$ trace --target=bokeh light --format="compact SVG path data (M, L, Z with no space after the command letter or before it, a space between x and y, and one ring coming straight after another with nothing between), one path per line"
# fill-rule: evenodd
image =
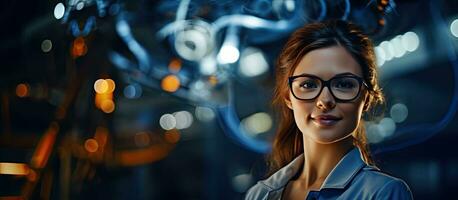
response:
M173 58L170 62L168 66L170 71L176 73L177 73L181 70L182 64L181 60L177 58Z
M106 92L110 93L114 92L114 91L116 87L116 86L115 82L111 79L105 79L106 82L108 87Z
M94 88L95 92L100 93L98 94L103 94L108 92L109 90L109 83L104 79L100 79L96 80L94 84Z
M414 32L413 32L409 31L411 32L406 32L402 37L402 44L407 51L412 52L416 50L419 46L420 42L418 35Z
M159 123L162 129L163 128L165 130L170 130L176 128L176 124L177 124L175 117L171 114L165 114L160 117Z
M87 52L87 46L85 41L83 37L78 37L73 41L71 51L73 58L76 58L85 55Z
M180 140L181 136L179 132L175 129L174 130L170 130L165 133L164 135L164 139L168 142L173 144L178 142Z
M196 106L195 112L196 118L201 121L206 122L212 121L215 117L215 113L214 112L211 108L199 106L197 108Z
M134 143L135 141L136 146L140 147L144 147L149 145L151 141L150 137L148 132L142 132L135 134L134 139Z
M402 42L402 36L398 35L390 41L393 46L394 52L394 57L399 58L403 56L406 52L406 50L403 45Z
M383 118L379 123L380 129L380 133L384 138L388 138L392 136L396 129L396 125L392 118Z
M239 71L243 76L250 77L258 76L266 72L267 72L269 66L266 59L264 55L260 49L250 47L243 50L240 60Z
M453 20L453 21L450 26L450 30L452 34L454 37L458 37L458 19L457 19Z
M138 84L129 84L131 85L126 86L123 91L125 97L126 97L130 99L134 99L138 98L142 96L142 87Z
M170 74L172 75L168 75L162 79L161 86L164 91L170 92L174 92L178 90L180 86L180 82L179 78L175 75Z
M391 60L394 56L394 48L392 44L388 41L383 41L380 45L380 46L383 50L385 53L385 60L387 61Z
M266 113L262 112L260 112L252 115L242 120L242 124L246 131L251 134L255 135L269 131L272 127L272 123L273 121L270 115Z
M55 6L54 11L54 17L57 19L61 19L64 15L65 11L65 7L63 3L59 3Z
M401 103L396 103L398 104L393 105L390 110L390 115L393 120L397 123L401 123L402 122L407 118L408 114L408 109L406 105Z
M21 83L16 86L16 94L17 96L22 98L23 97L27 97L29 95L29 91L30 89L29 85L25 83Z
M191 113L187 111L178 111L180 112L173 113L174 118L175 116L176 122L176 128L179 129L184 129L188 128L192 125L193 121L193 117Z
M112 113L115 109L115 105L113 101L114 100L108 99L106 99L102 101L100 107L103 112L108 113Z
M23 176L28 174L29 172L29 168L26 164L22 163L14 163L4 162L0 162L0 174L11 175L18 175Z
M46 53L50 51L51 51L52 47L52 43L51 40L45 39L47 40L43 40L41 44L41 50Z
M92 139L87 139L84 144L84 148L87 149L85 150L91 153L97 152L97 151L99 147L99 146L98 142L94 139L90 138Z
M223 46L217 56L217 59L219 63L224 64L229 64L234 63L239 59L240 53L238 48L232 45L226 44L228 45L223 45Z
M77 11L78 10L82 10L83 9L85 5L84 1L79 1L76 6Z

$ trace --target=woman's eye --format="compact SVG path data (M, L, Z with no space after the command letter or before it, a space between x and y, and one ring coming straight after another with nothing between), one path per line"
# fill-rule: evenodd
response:
M311 89L316 88L317 88L317 84L315 82L307 81L309 82L304 82L300 84L301 88Z
M335 86L336 88L349 89L353 88L357 85L352 81L346 81L345 80L337 82Z

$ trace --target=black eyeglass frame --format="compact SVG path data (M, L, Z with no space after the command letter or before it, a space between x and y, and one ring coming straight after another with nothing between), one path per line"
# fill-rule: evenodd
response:
M366 83L363 78L360 77L352 74L339 75L335 76L330 79L326 81L317 76L308 74L302 74L300 75L292 76L288 77L288 84L291 91L291 92L296 99L305 101L309 101L314 100L318 97L319 97L324 87L327 87L331 94L337 102L349 102L354 100L359 97L363 84L366 88L370 89ZM299 78L300 77L308 77L317 79L322 83L321 86L320 90L314 98L308 99L302 99L297 97L293 90L292 85L293 81L297 78ZM360 85L358 89L358 93L356 94L354 98L346 100L338 98L335 96L330 86L330 83L334 80L340 78L344 78L346 77L353 78L357 80L358 81Z

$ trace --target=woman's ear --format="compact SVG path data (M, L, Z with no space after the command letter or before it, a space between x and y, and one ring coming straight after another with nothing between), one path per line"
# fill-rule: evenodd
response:
M288 108L292 110L292 104L289 97L285 97L284 100L284 101Z

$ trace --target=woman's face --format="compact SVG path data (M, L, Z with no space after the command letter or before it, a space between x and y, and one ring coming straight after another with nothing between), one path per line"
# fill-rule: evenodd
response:
M296 124L305 137L318 143L327 144L337 142L350 136L356 129L360 121L366 97L366 90L363 86L360 93L357 98L349 102L337 102L330 92L328 87L324 87L318 97L313 100L309 100L305 101L296 99L290 91L289 98L285 100L288 106L293 112ZM304 74L309 74L314 75L326 81L342 73L350 73L362 78L362 71L360 66L357 62L345 48L337 45L329 47L317 49L309 52L303 57L294 71L293 76Z

